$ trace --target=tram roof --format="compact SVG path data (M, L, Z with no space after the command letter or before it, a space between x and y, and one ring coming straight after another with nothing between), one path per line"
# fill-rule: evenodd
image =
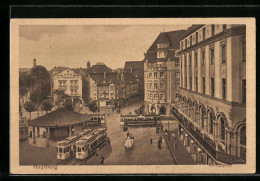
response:
M76 112L73 111L65 108L60 108L45 115L38 118L34 119L29 122L29 125L33 126L44 127L59 127L72 125L84 122L88 120L89 120L90 116Z

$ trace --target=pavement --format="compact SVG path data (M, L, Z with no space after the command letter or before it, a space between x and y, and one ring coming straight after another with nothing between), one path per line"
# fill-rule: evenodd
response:
M182 143L182 142L179 141L178 131L176 129L174 130L168 131L169 135L165 135L165 132L163 136L174 159L177 165L192 165L196 164L196 163L190 154L186 149ZM175 133L175 137L172 136L173 131ZM175 149L174 147L174 143L176 144Z

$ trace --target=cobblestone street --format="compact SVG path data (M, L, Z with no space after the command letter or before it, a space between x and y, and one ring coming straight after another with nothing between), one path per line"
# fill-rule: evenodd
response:
M159 165L176 164L166 144L164 138L162 144L162 149L158 149L157 145L158 139L161 134L156 133L155 127L129 127L128 131L134 135L134 149L125 151L125 141L127 132L123 132L122 127L120 127L120 114L116 114L116 111L112 112L111 110L104 110L100 113L107 113L107 121L108 135L111 141L112 151L105 159L104 165L150 165L155 164ZM34 147L28 144L28 141L20 141L20 165L45 164L56 164L56 147L40 148ZM139 102L128 106L121 109L121 114L127 114L142 105L143 102ZM172 121L169 122L170 129L176 128L176 124ZM163 121L164 129L168 127L168 121ZM150 141L151 137L153 141L151 145Z

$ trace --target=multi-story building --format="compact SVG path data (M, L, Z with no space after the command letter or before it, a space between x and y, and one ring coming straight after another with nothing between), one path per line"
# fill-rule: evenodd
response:
M140 99L143 99L144 97L144 61L127 61L125 62L124 71L126 73L131 73L138 81L138 91L140 95Z
M179 50L179 46L180 37L187 31L183 30L178 31L164 32L160 33L149 49L145 55L144 70L144 79L145 99L144 97L145 105L145 110L146 114L153 114L170 115L170 102L174 101L178 95L179 91L178 91L180 75L179 70L179 58L175 54Z
M56 106L57 104L57 95L54 94L54 91L60 89L65 91L65 94L67 94L72 97L82 98L82 77L81 75L74 72L75 71L68 68L64 70L51 75L52 79L51 92L54 97L54 102Z
M137 101L140 100L141 95L139 92L139 81L132 73L128 73L124 72L123 73L119 73L120 79L118 82L118 93L119 105L117 106L127 105Z
M189 28L183 37L180 42L180 51L177 53L180 58L180 92L178 101L172 104L172 113L179 122L179 134L184 144L197 162L205 164L220 163L243 163L246 158L246 27L243 25L207 24L209 25L194 25Z
M99 107L113 107L115 106L118 99L117 92L117 90L118 74L113 72L105 72L101 73L90 73L89 76L90 97L93 100L98 102Z

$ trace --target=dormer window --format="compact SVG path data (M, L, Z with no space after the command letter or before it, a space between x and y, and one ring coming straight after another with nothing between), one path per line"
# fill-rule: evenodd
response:
M167 52L165 51L160 51L158 52L157 53L157 58L166 58L167 54Z
M157 48L169 48L169 44L168 43L165 43L161 44L157 44Z

